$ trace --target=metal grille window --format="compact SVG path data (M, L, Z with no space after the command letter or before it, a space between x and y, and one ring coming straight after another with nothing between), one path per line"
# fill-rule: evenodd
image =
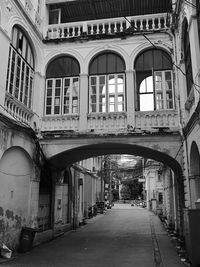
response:
M89 112L92 113L117 112L121 112L125 111L125 75L124 73L125 69L125 65L122 59L117 54L111 53L104 53L106 54L101 54L94 58L90 65L90 69L89 71L90 75L89 84Z
M7 74L7 80L6 91L19 101L29 108L31 108L32 104L32 92L33 88L34 68L34 60L32 50L28 40L21 30L16 27L14 27L13 31L12 42L10 46L9 53L8 67Z

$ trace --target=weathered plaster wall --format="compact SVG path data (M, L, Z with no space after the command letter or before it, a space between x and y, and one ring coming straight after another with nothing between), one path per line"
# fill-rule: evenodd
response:
M13 249L16 249L19 243L19 237L22 227L24 226L37 227L38 196L39 188L39 171L33 159L36 159L36 155L35 148L30 137L21 132L10 129L1 124L0 135L1 133L0 152L0 240L4 242Z

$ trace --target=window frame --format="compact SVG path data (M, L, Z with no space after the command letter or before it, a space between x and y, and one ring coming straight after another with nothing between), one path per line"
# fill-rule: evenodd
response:
M126 100L125 102L126 97L126 93L125 86L126 86L125 81L125 73L116 73L112 74L108 73L110 74L98 75L90 75L89 80L89 113L110 113L125 112L126 110ZM105 90L105 105L100 106L101 103L100 98L100 90L102 85L100 82L100 78L104 77L105 83L104 82ZM93 85L91 81L95 78L96 80L96 94L92 94L92 87ZM119 103L120 103L118 98L119 96L123 96L122 106L123 106L122 110L119 110ZM96 96L96 102L95 109L91 108L93 107L91 106L95 104L91 101L92 96ZM123 92L121 93L117 91L118 87L119 84L123 84ZM114 83L113 83L109 85L109 77L111 77L114 76L113 79L115 80ZM121 75L123 78L123 83L118 83L117 82L117 78L118 80ZM109 90L109 86L111 86L114 85L114 92L110 92ZM114 98L114 102L111 102L110 101L111 97ZM110 106L114 106L114 110L112 111ZM105 109L102 107L105 106Z
M60 24L61 22L61 8L57 8L55 9L50 9L49 12L49 19L48 23L49 25ZM57 23L50 23L50 13L54 13L52 12L58 12L58 16Z
M45 94L44 117L45 116L52 116L71 115L75 115L79 114L79 97L80 91L79 93L80 87L80 80L79 76L74 76L72 77L64 77L48 78L46 79ZM64 105L65 97L65 91L64 93L65 87L65 81L68 80L70 81L69 90L69 113L65 113L65 103ZM60 101L59 102L59 112L57 113L55 113L55 104L56 94L55 96L56 89L55 84L57 80L61 81L60 92L59 97ZM77 93L78 94L74 96L77 98L77 104L75 105L73 105L73 91L74 85L73 81L75 80L77 79L78 86L75 86L78 88ZM51 100L51 104L47 105L48 94L48 90L47 86L49 81L52 81L52 85L51 90L52 88ZM48 106L50 107L51 113L47 114L47 108ZM74 108L78 111L74 112L73 113Z
M173 73L172 70L153 70L152 68L152 75L150 75L143 79L138 89L138 94L139 110L142 111L153 111L168 110L172 110L175 108L174 93ZM153 97L153 109L147 110L141 110L141 103L140 96L142 95L152 95ZM152 91L145 90L147 91L145 92L140 92L141 86L144 80L145 82L146 83L146 79L150 77L152 77ZM159 90L156 89L156 73L161 73L162 78L161 83L161 89ZM170 72L171 80L166 80L165 78L165 74ZM166 88L166 81L170 81L171 85L171 90ZM168 102L171 101L172 105L172 107L170 108L168 108ZM161 100L162 102L162 106L160 109L158 104ZM167 94L170 94L171 92L171 98L169 99L167 99ZM162 99L158 99L157 97L158 95L162 95L163 96ZM145 87L147 90L147 84L144 85L146 85Z
M34 83L34 69L25 59L12 44L10 44L9 53L8 66L7 71L6 92L11 95L17 100L31 110L32 106L33 89ZM18 64L18 63L20 59L20 68ZM12 84L11 82L12 79Z

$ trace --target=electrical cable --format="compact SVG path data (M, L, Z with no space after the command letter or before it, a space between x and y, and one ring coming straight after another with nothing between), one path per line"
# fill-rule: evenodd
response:
M194 8L197 8L197 6L187 0L184 0L185 4Z

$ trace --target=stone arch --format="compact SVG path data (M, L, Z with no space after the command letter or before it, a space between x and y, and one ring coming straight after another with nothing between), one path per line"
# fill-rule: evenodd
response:
M196 142L193 141L191 146L190 153L190 173L189 177L190 181L190 188L191 202L192 208L195 208L195 201L200 198L200 156L198 147L196 143Z
M60 153L54 156L49 159L50 164L61 170L74 163L88 158L102 155L111 154L129 154L153 159L154 160L163 163L172 169L176 181L177 191L178 192L177 197L178 208L179 212L177 220L179 228L182 234L183 226L183 208L185 207L184 198L184 189L182 169L178 161L167 154L153 149L137 145L125 143L110 143L104 142L102 143L96 143L98 144L80 146Z

